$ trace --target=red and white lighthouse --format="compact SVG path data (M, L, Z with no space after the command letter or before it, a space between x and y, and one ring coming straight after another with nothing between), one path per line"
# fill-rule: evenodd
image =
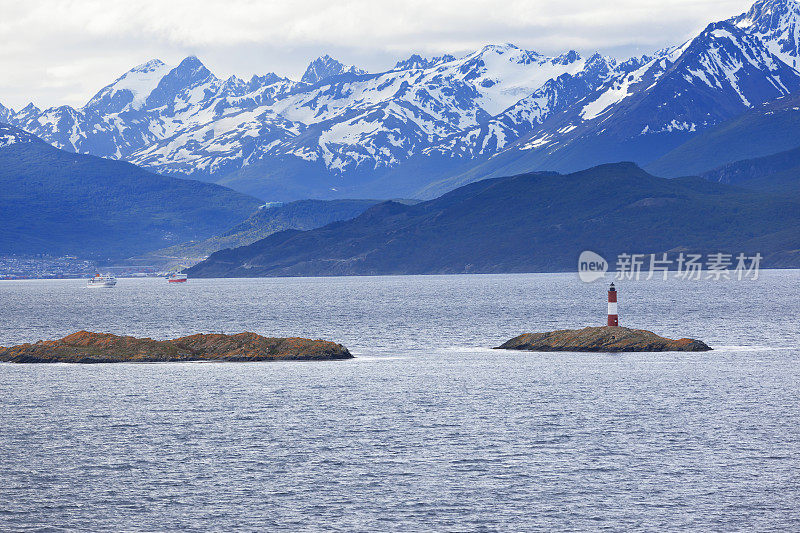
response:
M618 326L617 294L615 287L612 281L608 293L608 311L607 326Z

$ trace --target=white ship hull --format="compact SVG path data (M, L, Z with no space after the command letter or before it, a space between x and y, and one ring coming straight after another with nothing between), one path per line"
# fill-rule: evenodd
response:
M99 277L92 278L88 280L87 285L90 288L111 288L115 286L117 282L116 278L108 276L97 276Z

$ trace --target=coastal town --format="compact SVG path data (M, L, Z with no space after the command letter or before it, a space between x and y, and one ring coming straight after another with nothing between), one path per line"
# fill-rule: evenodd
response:
M101 266L98 262L73 256L24 255L0 255L0 280L31 279L64 279L85 278L94 274L100 269L122 276L134 277L160 276L164 274L156 267L147 265Z

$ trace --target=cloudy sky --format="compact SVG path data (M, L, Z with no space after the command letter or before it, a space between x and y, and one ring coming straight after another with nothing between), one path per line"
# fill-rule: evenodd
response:
M155 57L174 65L187 55L196 55L218 76L262 74L271 71L299 79L309 60L326 53L371 71L383 70L414 52L426 55L467 52L489 43L511 42L530 49L555 54L573 48L584 54L596 51L622 58L679 43L700 31L709 22L723 19L747 10L752 0L70 0L0 0L0 103L18 109L32 101L40 107L65 104L82 106L95 92L133 66Z

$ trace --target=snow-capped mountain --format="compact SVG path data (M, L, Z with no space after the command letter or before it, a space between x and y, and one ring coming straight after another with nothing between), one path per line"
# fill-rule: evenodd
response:
M81 110L65 106L40 110L31 104L16 113L0 106L0 117L63 149L129 161L165 174L185 175L217 181L272 200L314 196L411 195L432 182L439 183L433 190L500 173L545 169L572 170L601 162L627 159L646 164L701 131L758 105L800 90L798 39L799 0L760 0L745 14L712 24L691 41L647 56L618 61L595 53L585 59L573 51L550 57L509 44L489 45L459 58L451 55L429 58L414 54L385 72L369 73L325 55L311 62L299 82L272 73L245 81L237 77L218 79L197 57L188 57L175 67L154 59L131 69L96 94Z
M402 60L397 62L393 70L424 69L431 68L439 64L456 60L455 56L448 54L432 58L425 58L417 54L412 54L408 59Z
M351 65L345 65L342 63L326 54L326 55L318 58L310 63L300 81L312 85L333 77L345 74L356 74L354 75L366 74L366 71Z
M557 119L564 126L546 132L548 139L539 134L532 142L543 146L556 144L561 136L568 140L589 133L597 135L601 130L606 137L613 135L620 141L631 138L679 131L692 132L705 128L743 112L753 106L800 90L800 73L768 52L756 37L727 22L710 24L698 37L650 61L635 71L619 73Z
M156 58L136 67L124 74L113 83L100 90L84 107L84 111L107 115L132 110L141 110L145 105L149 96L156 89L163 78L173 69Z
M452 178L435 184L424 191L423 196L430 197L475 179L538 169L572 171L599 163L626 160L646 164L686 141L697 133L743 113L755 106L791 94L800 94L800 72L772 53L761 32L749 31L755 26L739 25L731 20L710 24L701 34L680 46L662 51L636 69L636 62L629 62L626 68L617 68L604 83L556 113L552 113L520 139L493 154L490 160L479 161L479 173L472 169L455 172ZM452 159L460 155L455 145L449 154Z
M54 145L66 150L120 159L132 160L136 152L145 149L180 132L193 130L231 113L241 112L275 100L301 84L273 74L253 78L248 82L235 77L222 80L213 75L196 57L190 56L173 68L156 59L133 68L111 84L101 90L80 110L65 106L40 110L31 104L11 117L11 122L33 133Z
M13 109L7 108L0 103L0 123L8 123L11 119L14 114Z
M389 72L332 79L326 84L300 89L266 108L294 124L294 129L285 124L284 129L302 133L282 143L270 142L239 151L228 150L229 154L248 164L289 156L304 160L308 172L331 172L338 175L331 183L335 186L348 182L341 175L350 172L364 173L385 171L402 163L415 154L443 139L487 122L492 116L535 90L548 80L563 74L576 74L584 69L585 62L575 51L552 59L508 44L488 46L461 59L446 57L424 62L411 60ZM172 151L151 149L147 156L155 159L133 159L138 163L159 168L179 168L186 163L202 169L208 160L206 148L197 144L198 151L176 151L186 143L174 142Z
M595 54L583 63L581 70L574 73L566 73L548 80L538 89L488 121L465 131L462 131L423 151L428 154L438 153L443 156L467 158L473 158L494 153L501 150L538 126L555 113L566 109L584 97L608 79L616 70L616 62L610 58Z
M42 143L42 140L18 128L5 124L0 124L0 148L1 148L15 144L24 143Z
M217 178L247 166L289 158L308 171L331 173L334 185L345 172L356 171L362 173L391 168L443 139L487 122L493 115L514 104L556 76L580 74L587 64L575 51L551 58L509 44L488 46L462 58L443 56L428 60L413 56L386 73L370 74L358 72L326 57L311 63L304 79L333 75L312 85L270 75L246 82L234 77L224 80L217 79L196 57L188 57L175 68L156 60L137 66L100 91L80 110L64 107L40 111L31 105L13 117L14 122L64 149L123 159L167 173ZM338 67L323 73L334 61Z
M800 68L800 3L784 0L758 0L749 11L729 20L735 25L758 37L767 47L770 52L787 64L795 68Z

